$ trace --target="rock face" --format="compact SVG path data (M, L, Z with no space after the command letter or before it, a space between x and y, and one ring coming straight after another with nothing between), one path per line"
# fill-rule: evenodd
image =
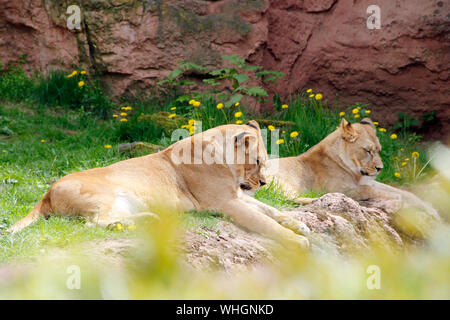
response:
M19 0L0 0L0 59L4 65L27 53L28 68L41 70L82 65L100 73L117 95L140 88L148 88L157 80L168 74L175 66L177 61L189 60L213 69L219 65L223 54L238 54L269 69L282 71L287 75L275 89L285 97L301 89L310 87L332 101L336 98L343 103L369 103L379 119L391 123L396 120L397 112L411 113L418 117L424 113L434 111L439 122L432 127L437 134L448 133L450 113L450 89L448 83L450 71L450 5L447 1L431 0L419 0L379 1L381 29L369 29L367 8L373 3L368 0L252 0L248 1L230 0L211 1L195 0L182 1L168 0L97 0L93 1ZM81 10L81 30L68 30L66 20L72 15L66 13L69 5L78 5Z
M269 26L269 36L264 48L254 57L255 61L264 61L265 67L278 69L288 74L279 86L286 93L306 87L325 93L325 97L329 98L337 97L341 102L352 104L356 102L369 103L379 121L392 123L396 120L398 112L420 115L426 112L435 111L441 125L447 133L450 116L450 87L448 83L450 71L450 3L445 1L416 0L402 1L378 1L381 20L380 29L367 29L368 16L367 8L375 2L366 0L313 1L273 0L267 14ZM432 130L439 131L435 126Z

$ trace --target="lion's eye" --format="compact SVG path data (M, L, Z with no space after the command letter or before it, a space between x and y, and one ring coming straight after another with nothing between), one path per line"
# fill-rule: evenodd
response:
M367 153L371 154L371 151L368 149L364 149Z

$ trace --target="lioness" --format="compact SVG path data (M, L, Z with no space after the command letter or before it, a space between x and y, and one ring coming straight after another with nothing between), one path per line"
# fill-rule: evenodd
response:
M233 218L235 222L249 229L285 243L305 248L309 245L308 240L300 234L306 235L309 231L308 227L277 210L260 202L246 194L242 190L252 190L265 183L264 177L260 172L265 166L268 156L262 140L259 124L253 120L246 125L223 125L181 140L158 153L122 161L106 167L92 169L70 174L55 182L43 198L30 213L7 230L12 233L17 232L40 218L51 214L73 216L82 216L92 223L105 227L119 223L128 224L141 217L154 216L162 202L173 211L207 210L220 211ZM227 140L222 137L232 137Z
M371 119L365 118L359 123L352 124L342 119L339 127L320 142L306 152L298 156L275 159L269 160L267 166L267 175L279 183L282 189L291 196L311 190L324 190L328 192L339 192L344 193L357 200L373 198L401 199L405 206L411 205L422 209L432 217L439 220L439 216L433 208L413 194L376 181L375 178L383 168L383 164L379 154L381 146L376 135L376 129ZM297 198L297 202L307 204L314 199Z

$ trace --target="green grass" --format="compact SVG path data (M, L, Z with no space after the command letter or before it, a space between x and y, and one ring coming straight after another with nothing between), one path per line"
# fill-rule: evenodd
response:
M0 228L5 228L21 217L25 216L30 210L42 197L53 181L72 172L100 166L105 166L126 158L118 154L117 148L105 149L104 144L116 145L115 131L110 123L75 112L44 112L13 103L0 103L0 121L3 126L8 127L11 134L0 139ZM94 227L85 227L80 221L57 218L53 218L46 221L43 220L13 237L1 236L0 241L0 261L5 261L10 259L34 254L48 245L61 245L77 239L87 240L100 237L121 236L121 234ZM46 240L40 241L43 236Z
M254 195L255 198L264 203L281 210L286 209L290 209L300 206L285 196L279 185L275 184L277 183L273 181L266 186L257 190Z
M80 71L75 74L69 74L63 71L51 71L46 74L40 74L34 73L29 77L20 65L3 70L0 69L0 97L7 100L21 102L25 101L35 103L45 108L50 108L59 107L67 109L87 111L103 118L107 118L115 105L102 88L97 80L86 73L82 75Z

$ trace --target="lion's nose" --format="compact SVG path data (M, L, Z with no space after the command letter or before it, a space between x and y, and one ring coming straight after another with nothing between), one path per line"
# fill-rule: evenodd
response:
M267 185L266 184L266 182L260 180L259 182L261 186Z
M384 167L376 167L377 172L381 171L383 168Z

